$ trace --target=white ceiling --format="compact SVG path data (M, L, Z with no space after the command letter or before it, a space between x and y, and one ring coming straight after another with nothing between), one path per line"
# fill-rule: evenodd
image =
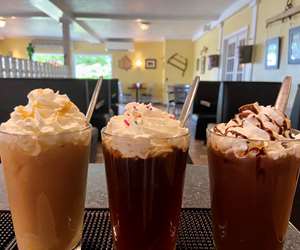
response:
M114 14L125 14L129 15L142 14L164 15L183 16L196 16L201 17L202 15L213 14L219 15L223 10L235 1L233 0L105 0L100 1L94 0L87 1L85 0L65 0L64 2L75 12L99 13Z
M188 21L182 20L177 21L171 20L172 21L164 20L151 20L151 24L149 30L143 31L139 28L136 21L126 20L91 20L87 22L90 27L96 31L98 35L104 38L131 38L137 40L152 40L175 39L191 39L193 35L199 28L204 23L203 21L187 20Z
M128 38L136 40L188 39L191 39L206 24L217 19L225 9L231 6L237 0L135 0L52 0L53 3L63 5L66 11L70 12L76 19L82 21L92 29L97 35L103 39L114 38ZM0 0L1 7L0 12L0 16L8 17L7 24L4 28L0 28L0 36L7 37L62 38L61 24L47 16L47 15L31 4L29 0ZM151 24L149 30L143 32L137 24L136 19L148 20ZM72 39L77 40L85 40L84 34L79 33L74 28L71 32ZM15 15L16 19L8 18Z

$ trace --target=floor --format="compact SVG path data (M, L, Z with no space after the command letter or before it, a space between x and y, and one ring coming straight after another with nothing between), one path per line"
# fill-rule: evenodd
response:
M188 125L191 135L191 139L189 153L194 165L207 165L207 160L206 147L202 141L197 140L193 139L195 138L196 120L195 118L191 116L189 120ZM97 153L96 162L98 163L102 163L104 162L101 143L99 143ZM154 105L160 108L166 110L166 107L162 105ZM122 105L119 109L121 113L123 109ZM181 113L177 111L176 113Z

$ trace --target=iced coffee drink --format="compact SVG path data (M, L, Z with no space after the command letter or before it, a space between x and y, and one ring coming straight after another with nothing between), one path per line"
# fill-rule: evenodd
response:
M241 107L238 114L226 124L219 124L208 131L208 152L213 230L216 250L282 250L290 216L295 192L299 175L300 159L300 138L296 131L291 130L291 121L280 111L270 106L265 107L255 103Z
M176 239L180 213L189 140L188 130L181 127L174 116L148 105L131 103L126 106L124 115L113 117L102 132L103 148L105 160L110 212L113 230L114 248L118 250L174 250L176 245Z
M0 151L11 212L18 246L19 250L71 250L80 242L82 231L88 161L90 140L90 128L86 121L85 117L69 99L66 95L61 95L49 89L36 89L28 94L29 103L25 106L19 106L14 109L9 120L0 126Z

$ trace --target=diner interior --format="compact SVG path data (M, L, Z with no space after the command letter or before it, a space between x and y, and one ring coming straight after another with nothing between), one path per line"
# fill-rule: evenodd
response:
M209 199L203 201L202 193L209 197L208 186L203 186L208 174L206 170L208 164L207 147L207 129L217 123L226 123L238 113L241 105L258 102L262 106L270 105L274 106L283 82L291 83L290 95L284 111L290 119L293 129L300 129L300 0L191 0L187 1L177 0L152 1L140 0L111 0L107 1L87 0L0 0L0 123L7 121L15 106L27 104L27 95L31 90L39 88L49 88L67 95L77 106L82 113L86 114L99 78L103 78L91 119L92 131L89 178L104 178L104 159L101 132L111 118L124 112L127 104L133 102L149 104L174 115L175 119L179 119L196 77L200 77L199 83L186 125L190 132L190 143L187 161L189 170L184 181L189 182L197 175L199 179L185 190L187 198L183 198L183 206L192 207L202 204L210 208ZM300 249L300 187L298 183L291 214L291 226L296 233L290 237L291 244L299 244L286 249ZM102 196L99 192L106 189L105 183L91 183L89 179L87 191L88 200L85 207L107 207L107 201L100 201ZM4 181L4 175L0 173L0 210L9 209ZM179 249L200 249L190 247Z

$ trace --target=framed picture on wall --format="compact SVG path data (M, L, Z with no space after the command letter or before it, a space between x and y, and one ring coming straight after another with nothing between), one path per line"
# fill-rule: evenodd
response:
M265 68L268 69L279 69L280 65L280 60L281 42L281 38L279 37L274 37L276 38L269 39L266 41L265 52Z
M288 63L291 64L300 64L300 26L298 27L296 27L289 30L289 39L288 56Z
M146 59L145 60L145 69L156 69L156 59L150 58Z

